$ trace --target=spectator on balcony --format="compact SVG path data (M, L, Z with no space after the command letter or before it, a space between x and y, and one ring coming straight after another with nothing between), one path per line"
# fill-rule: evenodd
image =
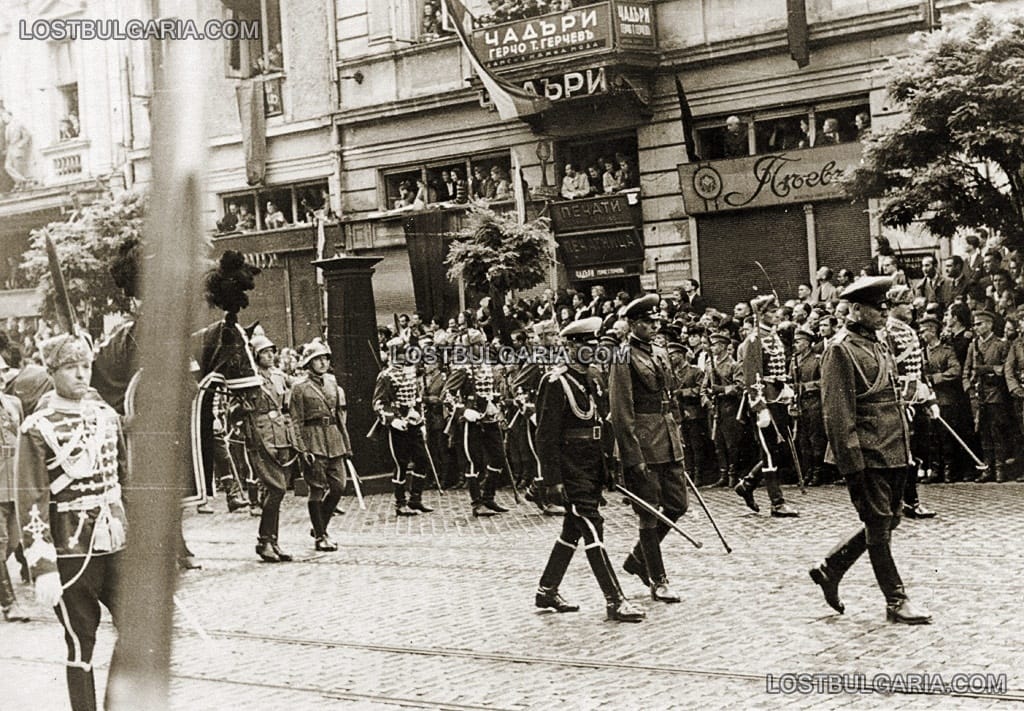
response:
M606 159L604 162L604 172L602 177L603 187L603 192L607 194L619 191L623 186L612 160Z
M482 166L473 166L473 178L470 191L471 197L475 200L487 200L493 198L494 190L493 182L485 171Z
M726 120L726 129L723 141L723 150L725 157L736 157L749 155L749 144L746 126L737 115L731 115Z
M601 191L603 180L601 171L597 165L590 165L587 169L588 180L590 185L590 196L598 195Z
M73 137L79 137L81 132L80 127L80 123L78 115L76 111L69 112L67 117L71 124L72 128Z
M586 173L578 173L572 163L565 163L564 174L561 189L561 193L562 197L569 200L587 197L590 193L590 183Z
M418 209L424 209L429 201L430 203L427 185L422 178L416 180L416 190L413 202L414 207Z
M454 199L456 203L461 204L468 202L469 196L467 181L462 178L462 174L460 169L455 168L451 170L451 177L455 184L455 188Z
M837 119L833 118L826 118L822 127L822 134L817 141L817 145L833 145L838 144L842 141L839 132L839 123Z
M227 233L236 231L238 222L238 217L239 209L237 203L228 203L226 212L222 219L217 222L217 228L220 233Z
M871 136L871 124L870 115L866 112L861 112L856 115L854 120L857 131L857 138L859 141L863 141Z
M506 172L500 166L492 166L490 173L490 180L493 187L493 193L491 199L496 200L509 200L513 198L510 180Z
M266 207L266 212L264 221L266 229L277 229L285 227L288 225L287 219L274 202L268 200Z
M620 183L620 190L626 190L639 187L639 179L633 166L631 158L618 153L616 157L618 162L619 168L617 175L618 182Z
M249 212L249 209L247 205L243 203L238 206L238 213L236 221L236 229L243 232L254 231L256 227L255 219L255 215Z
M439 6L429 0L424 3L421 38L426 39L432 39L436 38L440 35L441 25L440 11Z
M451 171L447 170L442 170L440 174L440 181L438 187L438 200L442 202L454 201L456 198L456 182Z
M63 141L72 139L77 137L77 132L75 132L73 125L68 117L60 120L59 125L59 140Z

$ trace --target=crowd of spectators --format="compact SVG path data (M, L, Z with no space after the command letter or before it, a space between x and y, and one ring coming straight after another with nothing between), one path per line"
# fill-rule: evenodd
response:
M626 155L619 153L613 158L600 157L584 170L575 163L567 162L564 165L560 194L563 198L571 200L639 188L639 181L634 162Z

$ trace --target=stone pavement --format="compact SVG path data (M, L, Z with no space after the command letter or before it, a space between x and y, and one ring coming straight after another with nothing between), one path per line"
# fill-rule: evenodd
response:
M351 497L342 500L347 512L332 523L332 535L342 548L334 554L313 551L303 500L288 496L282 520L282 546L298 558L292 564L263 564L254 555L256 520L244 515L186 516L186 536L206 568L182 575L178 594L171 705L173 709L651 709L809 707L838 708L1003 708L1024 703L1024 623L1021 618L1024 524L1024 484L922 486L922 499L941 514L931 521L904 521L894 535L894 552L912 597L931 608L936 622L927 628L889 625L865 555L842 584L847 614L832 614L805 571L857 522L844 488L827 487L786 494L804 513L799 519L781 520L753 514L728 490L702 490L734 552L727 556L695 501L681 524L705 543L699 551L674 534L665 546L667 571L685 598L681 605L650 602L638 580L619 574L624 590L649 613L641 625L614 624L603 620L603 599L580 551L562 586L563 595L583 607L577 614L540 613L531 605L537 579L558 530L558 519L545 518L526 502L508 514L483 521L470 517L466 492L426 493L436 513L397 520L389 496L371 496L362 512ZM0 709L63 709L62 635L50 613L34 607L28 589L17 590L39 616L33 623L0 625ZM816 672L875 674L941 673L947 681L956 673L1006 675L1006 693L989 695L769 694L767 675ZM611 558L620 562L635 538L634 517L616 495L604 510ZM99 683L104 682L114 629L104 621L97 652ZM763 511L769 510L765 493L758 491Z

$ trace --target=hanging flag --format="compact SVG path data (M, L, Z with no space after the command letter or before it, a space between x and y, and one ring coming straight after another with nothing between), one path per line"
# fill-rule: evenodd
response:
M485 67L473 48L466 29L466 19L472 17L460 0L444 0L444 6L452 21L452 25L468 55L470 62L486 89L501 119L506 120L538 114L550 107L550 100L527 91L498 77Z
M512 157L512 174L511 179L513 183L513 191L516 208L517 220L519 224L525 224L526 218L526 187L522 172L522 169L517 150L514 147L511 151Z
M788 45L791 56L799 68L803 68L809 64L808 29L806 6L806 0L787 0L787 13L788 17L787 30Z
M261 79L245 79L240 82L236 89L242 139L245 157L246 177L248 185L261 185L265 177L267 148L264 97L264 86Z
M686 94L678 75L675 78L676 88L681 114L680 118L685 142L684 151L686 162L697 162L701 158L696 154L695 147L694 121L692 112L690 108Z

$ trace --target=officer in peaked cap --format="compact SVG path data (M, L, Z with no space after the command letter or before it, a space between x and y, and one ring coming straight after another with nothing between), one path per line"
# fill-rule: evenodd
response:
M804 326L795 330L793 336L793 351L789 366L790 377L796 394L791 414L796 420L796 449L804 471L808 473L808 485L819 486L825 478L824 460L826 443L821 405L820 371L821 357L813 348L819 337L812 329Z
M599 316L570 322L559 334L567 345L569 363L554 368L542 378L538 394L536 445L542 476L553 500L566 503L562 527L541 577L535 599L535 606L562 612L577 611L579 607L564 600L557 590L581 538L584 542L585 554L605 598L608 619L629 622L640 622L645 614L629 602L621 589L603 542L603 519L600 512L601 492L606 480L602 445L603 415L598 404L600 385L581 356L580 346L595 342L602 320Z
M977 481L981 483L1008 481L1009 475L1006 460L1012 456L1012 447L1005 431L1006 423L1013 422L1010 395L1004 375L1010 344L997 336L995 331L999 318L994 312L982 309L973 312L974 328L974 337L969 346L963 369L962 382L976 409L977 430L988 469Z
M899 524L902 511L902 494L910 460L909 422L895 386L896 362L886 346L879 342L877 331L886 323L883 308L892 280L887 277L860 278L845 289L840 297L851 304L846 327L830 340L823 356L821 372L822 404L828 447L826 460L835 464L846 481L852 502L864 526L852 536L839 542L819 565L809 571L813 581L821 587L827 604L840 613L845 612L838 588L843 575L867 550L875 577L886 601L886 614L888 621L907 624L926 624L932 620L927 611L909 601L890 548L891 532Z
M675 415L676 405L672 394L676 387L668 353L652 342L660 319L658 295L648 295L634 300L623 309L623 315L629 322L630 330L627 357L611 364L609 378L610 415L621 457L626 487L655 508L661 507L664 514L674 522L687 510L687 493L683 476L683 448ZM638 577L649 587L652 599L665 602L679 602L680 598L669 586L659 544L670 528L648 512L637 506L639 525L639 540L623 565L625 571Z

